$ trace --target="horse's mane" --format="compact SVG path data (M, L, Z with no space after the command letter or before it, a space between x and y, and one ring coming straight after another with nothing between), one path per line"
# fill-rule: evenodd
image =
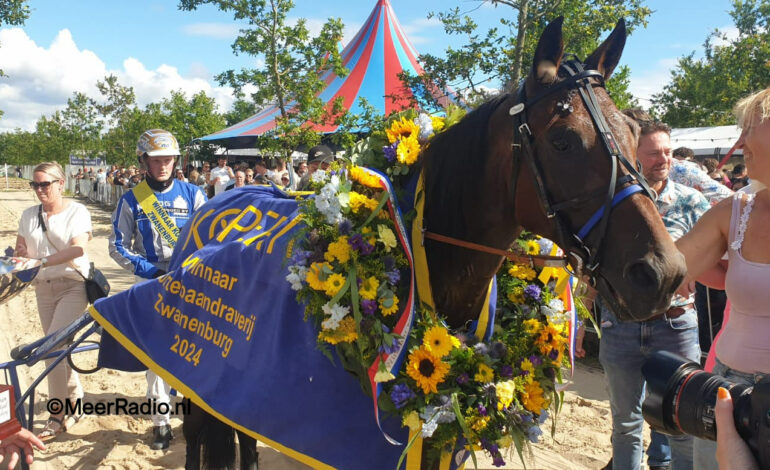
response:
M482 182L486 169L489 151L487 142L494 137L489 135L488 123L492 115L499 105L508 98L510 94L502 94L490 99L468 114L460 121L431 140L423 154L426 201L434 201L430 208L430 221L426 220L426 227L436 226L436 220L448 231L446 235L459 236L465 233L466 223L464 215L479 209L478 202Z

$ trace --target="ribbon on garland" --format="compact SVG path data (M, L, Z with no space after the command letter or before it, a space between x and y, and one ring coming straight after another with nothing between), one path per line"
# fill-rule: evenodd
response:
M377 425L385 438L393 445L403 445L391 437L382 429L378 404L378 399L382 391L382 384L376 381L375 377L378 372L397 375L407 351L406 344L414 321L415 311L415 272L411 246L406 227L396 197L392 182L384 174L366 167L359 167L364 171L377 178L382 188L388 195L386 206L393 221L396 229L396 234L403 248L410 267L410 279L409 294L399 318L392 332L401 337L394 353L381 353L370 366L367 373L371 387L375 419Z
M573 294L575 285L573 276L564 268L548 267L544 267L538 278L545 285L552 279L556 280L553 291L562 301L564 306L564 310L567 315L569 348L569 354L571 369L571 373L574 373L575 347L575 341L577 334L577 311L575 306ZM555 243L551 250L550 255L555 256L562 256L563 252Z

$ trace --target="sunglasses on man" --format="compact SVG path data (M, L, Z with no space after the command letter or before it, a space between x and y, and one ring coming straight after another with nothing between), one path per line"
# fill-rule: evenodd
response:
M36 189L40 188L47 189L49 186L58 181L59 180L51 180L53 181L48 181L38 182L30 181L29 184L32 189Z

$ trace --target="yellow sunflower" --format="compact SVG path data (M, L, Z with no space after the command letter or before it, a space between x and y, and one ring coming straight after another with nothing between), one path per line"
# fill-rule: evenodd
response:
M410 377L414 379L425 394L432 393L437 393L437 385L443 382L450 369L449 365L433 355L423 346L409 354L409 362L407 366L407 372Z
M398 161L403 164L410 165L416 161L419 155L420 149L420 145L416 134L407 138L402 138L397 146L396 153Z
M437 357L445 357L454 348L460 346L460 341L455 337L449 334L445 327L436 325L427 330L423 339L423 343L424 347Z
M327 279L325 283L325 293L330 297L334 297L344 285L346 281L346 278L340 274L336 273L332 273Z
M323 291L326 289L325 284L324 273L322 272L323 268L331 269L331 265L328 263L322 263L314 262L310 266L306 275L306 281L311 288L317 290Z
M540 246L537 242L533 240L528 240L526 248L527 254L534 255L538 255L540 252Z
M377 177L367 172L360 167L356 166L352 166L349 173L352 180L370 188L381 189L380 181Z
M536 334L540 331L542 327L542 323L536 319L528 319L523 322L526 332L530 334Z
M405 117L401 117L401 119L393 121L389 129L386 130L386 134L390 143L394 143L400 139L408 138L411 136L417 136L419 133L419 128L414 121Z
M488 365L481 363L478 368L478 372L475 374L474 379L477 382L483 383L487 383L491 382L494 378L494 371Z
M334 242L330 243L324 256L327 261L332 262L335 258L342 264L346 263L350 258L350 247L347 236L342 236Z
M377 278L371 275L370 277L363 279L361 285L359 289L359 294L363 299L372 300L376 298L377 293L377 289L379 286L379 282Z
M547 401L543 395L544 391L540 386L538 382L532 382L524 385L524 391L521 396L521 401L526 410L539 414L547 405Z
M354 191L349 191L349 204L353 213L357 213L363 208L370 209L368 210L372 211L377 207L378 203L377 201L362 194L358 193Z
M387 316L397 312L398 310L398 304L399 300L397 296L393 295L392 299L382 298L379 299L379 306L384 316Z
M331 330L323 330L318 334L319 339L331 344L337 344L343 342L352 342L358 338L355 321L351 316L347 316L341 320L338 328Z

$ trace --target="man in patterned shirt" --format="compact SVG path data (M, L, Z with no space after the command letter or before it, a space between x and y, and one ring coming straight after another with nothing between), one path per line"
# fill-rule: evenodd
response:
M597 304L601 311L600 361L607 376L613 423L612 437L613 459L607 468L635 470L641 468L643 418L641 410L645 385L641 368L649 352L661 350L671 351L694 361L700 360L697 317L692 298L676 296L667 311L643 322L620 322L599 298ZM710 208L709 203L699 191L673 181L670 177L672 162L670 135L670 127L663 123L649 120L640 120L641 132L638 145L637 156L650 187L658 193L657 208L670 235L675 240L691 229L699 217ZM672 463L675 470L692 469L692 438L688 436L670 437L670 450L665 436L655 433L648 451L650 469L667 469Z

